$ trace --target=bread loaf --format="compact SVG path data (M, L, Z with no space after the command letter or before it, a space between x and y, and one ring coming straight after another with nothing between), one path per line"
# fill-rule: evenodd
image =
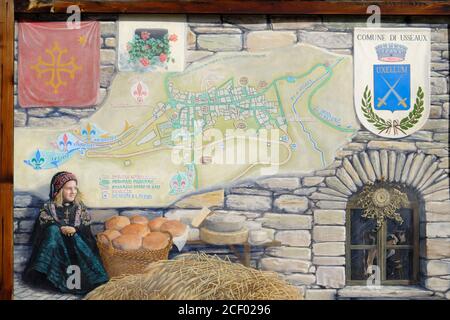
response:
M98 238L103 244L108 245L109 245L109 242L122 235L121 234L119 231L115 230L105 230L104 232L100 233L106 237L104 237L100 237ZM109 238L109 241L108 240Z
M149 221L148 220L145 216L135 215L137 216L134 216L130 217L130 220L131 224L138 224L147 225Z
M139 235L133 234L125 234L120 236L112 241L114 248L121 250L130 251L137 250L141 247L142 243L142 239Z
M160 231L160 228L162 224L168 221L170 221L166 218L162 217L158 217L153 219L147 224L152 232L156 231Z
M130 221L128 217L122 216L114 216L106 221L105 224L106 229L111 230L116 230L120 231L122 228L130 224Z
M168 234L160 232L152 232L145 237L143 239L142 247L146 249L153 250L157 250L165 248L169 243L170 238Z
M133 234L142 237L146 236L150 231L147 225L137 224L130 224L122 228L120 232L124 235L129 234Z
M169 220L161 225L160 230L162 232L168 232L173 236L171 237L176 237L180 236L184 233L186 229L186 225L185 225L179 221L175 220Z

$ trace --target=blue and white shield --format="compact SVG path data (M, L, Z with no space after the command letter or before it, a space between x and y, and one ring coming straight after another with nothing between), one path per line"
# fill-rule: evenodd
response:
M389 64L375 64L373 67L374 95L374 109L377 110L402 111L409 110L411 106L410 101L410 94L411 90L410 85L410 64L395 64L397 65Z

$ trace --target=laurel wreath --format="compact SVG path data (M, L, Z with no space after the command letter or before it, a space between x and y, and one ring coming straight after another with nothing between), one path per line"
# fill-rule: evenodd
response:
M380 132L378 133L380 133L391 128L392 124L377 115L373 110L371 101L372 99L371 92L368 87L368 85L367 85L364 91L364 92L362 100L362 105L361 109L364 115L368 122L373 124Z
M421 87L419 86L413 110L405 117L398 122L397 120L386 120L379 116L373 111L372 104L372 97L370 89L366 86L363 94L361 110L362 110L363 114L367 121L375 126L379 131L379 133L385 132L389 134L392 130L393 135L397 134L397 130L401 131L402 133L406 135L406 131L414 126L419 121L422 116L424 109L424 93Z
M412 128L420 119L424 110L424 93L421 87L419 86L413 110L410 112L408 116L404 118L400 121L400 125L401 129L406 130Z

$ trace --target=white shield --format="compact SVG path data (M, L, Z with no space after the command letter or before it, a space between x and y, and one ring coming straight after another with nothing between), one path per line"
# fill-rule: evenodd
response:
M370 131L380 136L390 138L399 138L407 136L419 130L424 124L428 118L430 109L429 103L430 87L430 29L422 28L354 28L354 58L355 106L358 117L362 124Z

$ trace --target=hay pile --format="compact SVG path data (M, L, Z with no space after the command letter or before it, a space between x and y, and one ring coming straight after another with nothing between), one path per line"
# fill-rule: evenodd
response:
M294 300L301 299L298 289L290 285L273 272L262 271L246 267L228 260L223 260L216 256L210 256L202 253L180 255L175 260L163 260L152 263L148 266L143 274L121 276L113 278L107 283L90 292L84 299L88 300Z

